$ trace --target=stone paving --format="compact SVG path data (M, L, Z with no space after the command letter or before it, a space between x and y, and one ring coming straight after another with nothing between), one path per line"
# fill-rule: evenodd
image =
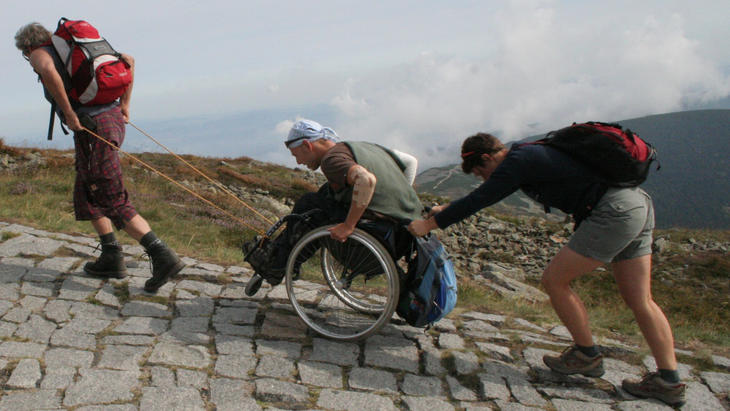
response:
M0 308L0 411L45 410L101 411L204 410L300 410L529 411L536 410L577 411L604 410L639 411L672 410L659 402L634 399L620 388L621 380L655 369L654 359L648 356L640 366L623 361L624 354L640 350L614 341L600 341L609 354L604 378L565 377L552 373L542 364L542 355L561 351L569 341L564 327L546 329L523 319L501 315L470 312L445 319L429 332L394 323L362 343L341 343L312 336L290 308L283 287L265 288L253 299L243 293L251 271L242 267L223 267L186 258L188 268L153 295L141 290L150 273L147 262L139 260L141 247L127 247L129 275L120 281L86 277L79 267L95 255L96 239L44 232L23 226L0 223ZM683 363L679 369L688 386L688 403L682 410L729 411L730 359L713 355L716 372L700 372ZM681 351L679 361L694 353Z

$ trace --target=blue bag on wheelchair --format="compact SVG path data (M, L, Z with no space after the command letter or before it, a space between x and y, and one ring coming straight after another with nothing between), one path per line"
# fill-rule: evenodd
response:
M408 270L396 310L397 314L406 321L409 325L417 327L426 327L438 321L454 309L457 298L457 287L456 276L452 261L439 240L433 234L425 237L415 239L415 256L411 256L408 266Z

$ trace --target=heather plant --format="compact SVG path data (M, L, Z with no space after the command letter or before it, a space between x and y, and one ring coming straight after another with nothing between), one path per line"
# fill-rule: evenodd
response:
M26 181L20 181L16 183L14 187L10 188L9 192L8 194L12 196L17 195L23 195L32 192L32 187L30 183Z

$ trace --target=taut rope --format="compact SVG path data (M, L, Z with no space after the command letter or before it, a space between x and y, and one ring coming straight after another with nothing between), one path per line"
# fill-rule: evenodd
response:
M221 184L213 180L207 176L195 167L185 160L173 152L165 146L148 134L132 123L130 121L129 124L174 156L176 158L181 161L209 181L214 184L222 190L228 194L240 203L260 217L271 225L274 223L261 214L246 203L226 188Z
M111 147L136 161L152 171L166 179L214 208L218 210L245 226L260 234L264 235L266 232L255 227L238 217L232 214L174 180L170 177L131 154L116 146L85 127L84 130ZM215 182L186 161L178 156L148 135L144 133L148 137L164 148L169 152L207 179L221 188L228 194L235 198L244 205L268 222L271 223L268 219L259 213L228 190L222 187L219 183ZM132 124L132 126L136 128L141 132L143 131Z

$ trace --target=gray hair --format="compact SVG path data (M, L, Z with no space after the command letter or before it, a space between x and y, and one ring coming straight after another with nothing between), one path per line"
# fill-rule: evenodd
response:
M15 35L15 44L18 49L25 52L37 47L44 43L50 41L52 33L39 23L33 22L21 27Z

